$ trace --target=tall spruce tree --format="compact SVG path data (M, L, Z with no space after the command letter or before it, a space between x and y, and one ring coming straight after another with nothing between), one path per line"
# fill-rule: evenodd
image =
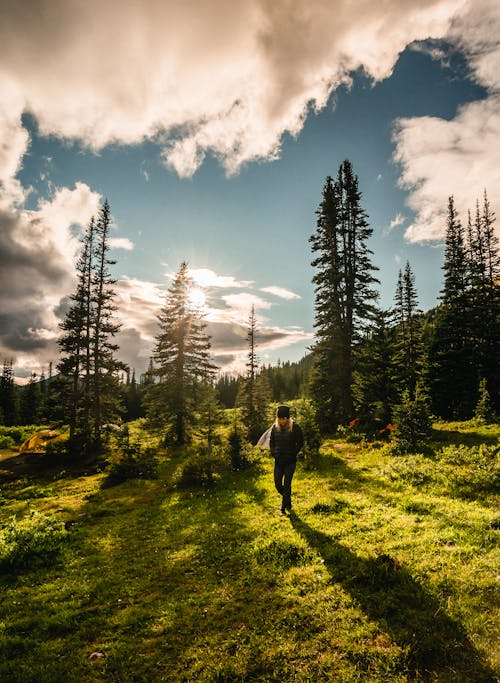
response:
M474 220L469 211L467 229L463 230L454 207L453 197L449 198L444 261L444 285L441 295L441 303L436 313L428 347L428 380L433 412L447 419L468 419L472 416L479 397L479 385L482 378L486 379L488 389L498 406L498 369L500 362L498 345L500 318L499 295L499 267L498 244L493 231L494 216L485 193L482 211L477 201Z
M38 424L41 416L41 383L38 379L36 373L32 373L28 384L23 387L20 397L20 424L29 425Z
M391 312L381 310L377 316L372 327L359 347L357 369L355 373L353 390L357 415L361 421L361 427L371 430L384 429L391 420L393 407L398 401L398 392L395 380L394 364L396 341L396 327L391 324Z
M415 278L408 260L403 271L399 270L396 290L393 317L395 325L396 341L394 357L395 383L401 396L404 391L408 392L411 401L414 397L418 378L422 368L422 327L419 315L417 291L415 285Z
M151 421L158 425L166 425L168 437L179 445L185 444L190 438L190 427L195 418L197 405L204 397L204 387L212 382L216 367L210 362L210 338L206 333L206 325L202 312L193 304L190 294L194 283L189 274L187 262L182 262L179 270L169 288L165 303L158 317L160 328L154 352L154 365L149 371L157 381L147 386L147 414Z
M257 343L257 326L254 306L252 306L249 318L247 334L248 349L246 367L246 374L241 384L241 390L238 402L241 407L242 418L247 430L247 437L251 443L255 444L266 427L267 410L270 399L270 392L266 375L259 371L259 363L256 351Z
M372 275L376 268L371 262L371 251L366 244L372 233L365 211L361 208L361 194L350 162L346 160L340 165L336 181L328 176L323 189L323 199L317 211L317 230L310 238L311 248L315 256L311 265L318 270L312 279L315 286L315 316L316 342L313 350L314 362L311 383L311 393L316 406L321 429L325 431L334 430L338 425L352 417L354 409L352 388L357 346L375 313L374 303L378 294L372 287L378 280Z
M57 367L63 381L62 400L65 416L69 422L70 440L72 442L77 433L82 437L87 449L91 448L91 435L89 414L90 406L90 345L92 317L92 267L94 247L95 221L93 216L81 238L81 247L76 266L77 282L75 293L69 297L72 303L60 327L64 331L58 342L62 355Z
M0 378L0 415L4 425L10 426L18 424L19 418L19 402L14 381L13 372L13 363L12 359L4 359L2 374Z
M93 441L98 448L101 444L102 427L105 423L114 421L122 410L118 397L119 376L120 371L127 370L125 365L114 356L119 346L112 341L121 326L116 320L115 315L117 308L115 304L116 294L114 287L116 282L111 275L109 267L117 263L109 257L110 244L109 246L111 219L110 208L106 199L100 210L96 226L95 263L92 298L93 311L92 320L91 369L92 375L92 400L91 409L93 425Z
M456 211L454 203L454 196L450 196L448 202L443 270L444 274L444 284L441 293L441 304L437 310L430 337L428 348L427 374L433 412L438 415L447 419L462 419L467 417L472 407L469 399L471 386L475 383L474 377L475 373L470 328L470 319L471 315L468 292L471 257L468 253L464 230ZM469 235L469 249L471 244L471 223L469 215L468 231Z
M500 346L498 342L500 335L500 254L498 248L498 240L494 231L495 215L491 208L485 190L482 207L477 202L475 219L471 233L471 243L470 247L471 263L469 299L470 317L472 326L471 339L474 350L474 361L476 369L473 402L476 403L479 398L479 387L482 379L486 381L486 386L492 398L496 410L500 410L500 384L499 380L500 356Z
M57 366L62 379L62 399L65 413L70 429L70 441L77 437L85 451L100 447L103 424L116 420L121 406L117 405L118 372L125 367L114 355L118 347L111 340L121 327L113 320L115 293L109 267L114 263L109 257L109 232L111 219L109 205L106 200L100 210L97 221L92 217L81 241L82 245L76 267L77 283L75 292L71 297L72 304L61 326L63 333L59 341L62 356Z

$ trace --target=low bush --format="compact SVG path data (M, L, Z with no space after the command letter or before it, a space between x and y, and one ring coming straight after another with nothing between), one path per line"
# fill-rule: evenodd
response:
M395 427L393 434L391 449L393 455L402 455L422 451L422 446L430 437L432 430L432 424L431 417L427 402L424 397L417 395L413 400L405 393L402 404L394 408L393 412L393 416Z
M180 488L201 487L211 487L215 484L214 460L211 456L197 455L188 459L183 465L178 475L176 483Z
M67 538L68 534L63 523L53 515L46 515L33 511L29 516L21 520L12 517L0 531L0 568L4 570L17 570L49 565L60 552Z
M2 434L0 434L0 449L10 449L14 447L15 443L14 439L10 436Z
M466 497L473 497L480 493L500 493L500 450L498 446L487 445L483 444L478 446L468 446L462 445L445 447L438 455L438 461L442 470L456 494Z
M156 449L150 445L144 446L139 442L131 439L128 425L125 425L122 429L117 431L115 437L116 447L109 459L108 472L108 476L104 483L104 487L117 485L131 479L154 479L158 478L158 468L159 464L156 454Z
M122 452L115 454L109 466L107 478L104 485L110 486L119 484L131 479L154 479L158 478L158 461L156 455L155 449L148 447L144 448L137 444L129 444Z

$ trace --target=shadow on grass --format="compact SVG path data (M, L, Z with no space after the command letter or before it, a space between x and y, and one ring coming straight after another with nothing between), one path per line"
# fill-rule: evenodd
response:
M339 583L348 591L368 617L377 621L382 629L406 652L406 665L415 677L457 683L493 683L497 680L490 668L483 662L470 640L463 626L449 617L438 602L427 593L405 568L388 555L367 559L358 556L333 538L315 529L293 513L289 517L295 530L305 539L309 546L319 552L333 580Z
M432 446L440 448L444 445L454 445L479 446L483 444L490 445L498 445L498 434L489 434L474 432L469 432L452 429L443 429L433 429L431 439Z
M32 452L26 453L11 452L4 455L0 461L0 478L2 482L15 482L24 478L29 478L30 483L37 484L44 484L52 482L56 479L71 479L81 476L93 475L103 470L104 464L102 458L96 457L85 458L77 456L48 456L43 453L36 453Z

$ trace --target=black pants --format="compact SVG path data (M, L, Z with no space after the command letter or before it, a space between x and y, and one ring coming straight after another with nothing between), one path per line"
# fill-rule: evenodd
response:
M276 489L282 496L282 509L291 509L292 506L291 501L291 485L293 476L296 466L296 462L279 463L279 462L275 460L274 475L274 481Z

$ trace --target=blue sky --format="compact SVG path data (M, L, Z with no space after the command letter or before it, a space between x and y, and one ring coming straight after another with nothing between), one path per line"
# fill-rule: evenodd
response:
M129 40L115 43L116 58L79 62L82 51L101 44L97 25L75 44L76 25L93 21L69 2L57 30L53 36L50 66L20 57L23 41L0 46L0 90L4 90L0 127L4 145L0 160L0 219L3 272L0 354L12 359L19 379L57 360L57 325L73 284L72 271L78 231L107 196L115 222L113 233L121 332L118 339L123 359L140 372L146 368L157 327L156 316L172 273L187 259L201 288L216 361L223 370L238 371L246 353L245 334L251 304L255 305L260 334L258 352L261 361L298 360L313 342L314 299L308 240L313 231L325 176L334 175L345 157L353 163L372 230L373 261L379 268L381 306L391 307L398 270L410 260L422 310L435 306L442 282L442 245L447 197L454 193L462 218L487 188L494 209L500 198L498 161L498 66L500 50L490 31L493 21L500 24L498 3L482 2L480 20L470 2L387 3L384 12L371 8L364 22L357 17L368 3L247 3L241 12L214 0L203 23L192 25L194 7L190 3L176 15L176 36L164 55L166 37L156 25L155 12L168 12L169 3L146 3L141 18L152 45L129 39L142 35L134 4L125 2L121 30ZM34 22L13 12L6 29L32 39L28 50L49 50L49 36L41 39ZM331 20L331 47L318 49L316 32ZM164 60L182 65L174 75Z

